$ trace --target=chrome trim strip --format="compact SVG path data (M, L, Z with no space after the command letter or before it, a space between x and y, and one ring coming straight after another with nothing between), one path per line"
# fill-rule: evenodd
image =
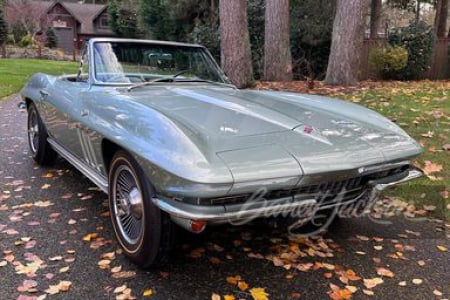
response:
M317 202L313 199L309 199L294 203L288 203L284 204L272 205L240 211L219 213L202 213L188 212L157 198L152 198L152 202L162 210L175 217L194 220L215 221L221 221L245 219L245 218L263 216L269 213L273 215L274 211L278 214L292 211L299 208L307 206L314 206Z
M382 191L389 187L409 181L423 176L424 174L422 171L416 168L412 167L409 171L408 175L400 180L384 184L377 184L373 187L376 189L380 191Z
M360 174L363 174L371 172L382 171L406 165L410 165L412 163L408 160L404 161L403 161L392 163L383 164L379 165L375 165L362 167L361 166L358 170Z
M273 213L274 211L278 213L289 212L305 206L312 206L317 204L316 199L307 199L298 202L281 204L273 204L269 206L254 208L233 212L225 212L221 213L215 212L210 213L206 212L195 212L183 210L171 204L167 201L156 198L152 198L152 202L158 207L172 216L185 219L211 221L217 222L231 220L236 220L251 217L253 218L263 216L267 213ZM399 184L423 176L423 172L415 168L411 168L407 176L397 181L385 184L375 184L371 190L369 188L370 194L370 199L373 199L379 195L383 190L391 186ZM340 203L332 204L322 208L320 209L349 204L353 201L351 200ZM195 204L191 206L195 208Z
M64 158L82 173L87 177L95 184L104 192L108 194L108 183L106 177L99 174L89 166L72 154L65 149L53 139L49 137L47 140L56 152Z

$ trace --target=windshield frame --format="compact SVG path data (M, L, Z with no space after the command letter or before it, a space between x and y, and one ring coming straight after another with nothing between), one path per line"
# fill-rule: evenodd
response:
M219 83L231 84L225 74L211 54L208 49L201 45L173 42L161 41L147 40L133 39L99 38L95 38L88 41L88 47L89 69L89 80L92 85L105 86L112 86L125 87L135 84L132 82L105 82L101 80L97 79L96 75L95 64L95 56L94 51L96 43L122 43L127 44L131 43L142 44L146 44L158 46L158 45L165 46L171 46L183 48L198 48L203 51L203 55L210 61L210 67L216 72L219 77L223 82L217 81ZM179 82L189 82L189 80L184 81Z

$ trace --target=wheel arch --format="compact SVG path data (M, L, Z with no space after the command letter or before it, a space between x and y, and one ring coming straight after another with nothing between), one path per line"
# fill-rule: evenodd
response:
M28 97L27 97L25 98L24 99L24 100L26 104L26 108L28 109L32 102L33 103L34 101Z
M109 173L111 162L114 156L117 151L122 150L128 152L129 152L121 146L113 142L108 139L104 138L101 143L101 147L102 155L103 160L106 173L107 174Z

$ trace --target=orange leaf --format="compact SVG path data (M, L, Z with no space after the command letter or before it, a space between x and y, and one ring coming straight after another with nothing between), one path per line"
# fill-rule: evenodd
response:
M227 282L230 284L237 285L240 280L241 280L241 276L239 275L235 275L237 276L230 276L226 278Z
M245 281L239 281L237 285L240 290L243 291L247 290L249 286L248 285Z
M250 293L253 299L256 300L268 300L269 293L266 293L264 288L252 288L251 290L250 288Z

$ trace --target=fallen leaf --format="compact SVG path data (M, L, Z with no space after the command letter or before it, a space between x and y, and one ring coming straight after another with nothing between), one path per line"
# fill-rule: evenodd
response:
M407 285L407 282L406 281L402 281L398 283L398 285L403 287Z
M220 264L221 262L221 260L219 258L215 257L210 257L209 260L212 264Z
M136 276L136 272L132 271L120 271L122 272L113 273L112 276L113 278L118 279L127 279L132 278Z
M52 261L59 261L63 259L63 257L61 256L53 256L55 257L50 257L49 260Z
M432 173L439 172L443 169L443 166L432 162L427 160L425 163L424 167L421 169L424 171L425 175L430 176Z
M438 245L437 248L438 250L442 252L446 252L448 249L446 247Z
M423 280L422 279L418 279L416 278L412 280L413 283L417 285L419 285L423 283Z
M114 251L112 252L103 253L101 256L101 259L112 260L116 259L115 258L115 253Z
M313 264L311 263L305 263L303 264L298 264L296 268L301 271L305 272L310 270L312 268Z
M230 276L226 278L226 281L230 284L237 285L240 280L241 280L241 276L237 275L235 276Z
M360 235L356 235L356 238L362 241L368 241L371 239L369 237Z
M55 204L49 201L38 201L34 203L34 206L41 207L46 207L54 205Z
M424 210L428 211L432 211L436 210L436 206L432 205L425 205L423 206Z
M240 290L243 291L247 290L249 286L248 285L245 281L239 281L237 285Z
M51 295L53 295L57 294L61 292L67 292L70 288L72 284L70 281L61 281L56 285L50 285L49 287L45 292Z
M121 285L123 286L116 287L113 292L113 293L117 294L121 293L127 289L127 286L125 285Z
M48 189L52 186L49 184L44 184L41 188L43 190Z
M439 297L443 295L444 294L440 291L436 289L434 291L433 289L433 294Z
M152 295L153 295L153 291L152 289L148 289L144 291L143 294L144 297L148 297Z
M377 270L377 274L381 276L392 278L394 277L394 273L391 271L385 268L381 267L377 267L376 270Z
M364 283L364 285L367 287L365 288L371 289L384 282L382 278L376 277L375 278L369 279L363 279Z
M252 288L251 290L250 288L250 293L253 299L256 300L268 300L269 298L268 299L269 294L265 292L265 289L263 288Z
M211 300L221 300L221 296L215 293L214 292L211 296Z
M352 295L352 292L348 289L346 288L342 289L338 286L330 283L331 291L328 292L329 297L334 300L346 300L351 299Z
M68 266L64 267L59 270L59 273L65 273L69 271L70 267Z
M433 131L429 131L426 133L420 135L423 137L432 138L434 136L434 132Z
M98 234L96 233L92 233L88 234L83 237L83 241L89 242L93 239L97 238L98 236Z
M371 290L363 289L363 292L365 295L372 296L374 295L374 292Z

